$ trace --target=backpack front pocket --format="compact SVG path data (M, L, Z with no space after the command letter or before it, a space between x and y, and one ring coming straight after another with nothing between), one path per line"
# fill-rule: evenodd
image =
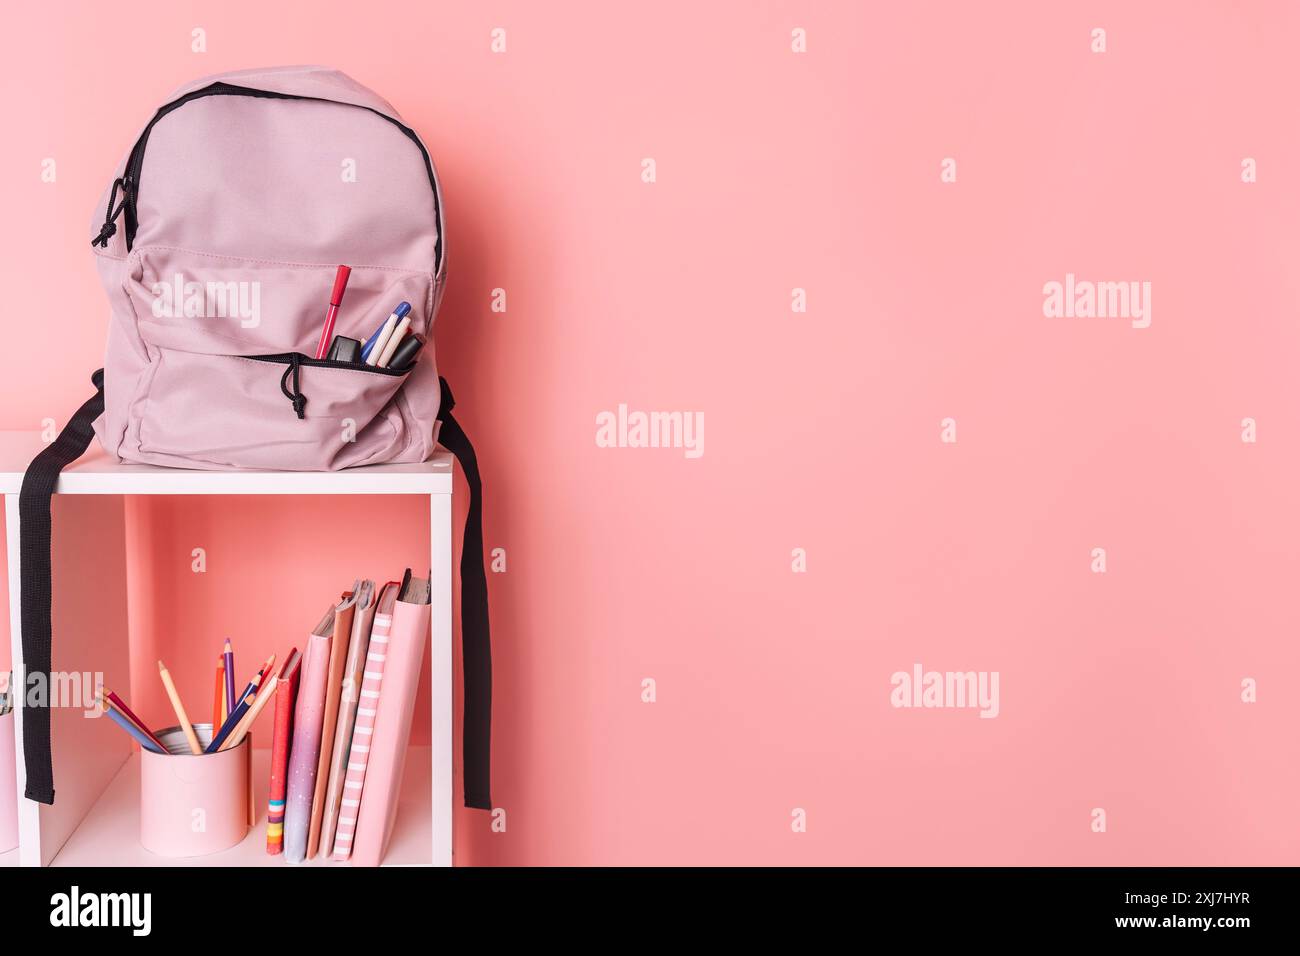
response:
M138 246L128 261L124 286L133 308L133 326L141 346L220 355L315 354L338 268L337 264L274 262L213 255L191 250ZM364 342L404 300L410 305L410 333L428 339L431 335L435 284L432 274L383 268L353 263L334 333Z
M397 392L410 368L397 370L312 359L299 353L252 356L216 355L160 348L133 402L122 457L160 464L311 471L340 469L373 462L397 460L412 443L422 455L423 440L412 435L401 412Z

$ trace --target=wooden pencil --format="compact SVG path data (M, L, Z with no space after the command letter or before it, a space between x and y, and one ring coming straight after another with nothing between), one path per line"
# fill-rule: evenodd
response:
M192 754L199 755L203 753L203 749L199 742L181 701L171 677L163 662L159 659L158 664L160 676L168 696L189 744Z
M253 724L270 699L274 696L278 683L279 673L268 681L240 722L219 749L226 750L239 745L250 730Z
M236 706L218 731L215 731L211 741L203 753L214 753L226 748L222 745L234 732L255 702L255 697L260 683L274 661L274 653L267 661L262 669L258 671L238 699Z
M110 701L117 711L134 723L149 739L165 752L166 748L141 719L125 703L121 698L106 687L101 689L101 695L106 701Z
M237 701L235 694L234 660L231 641L226 638L223 653L225 672L226 715L235 708Z
M106 700L101 692L99 699L103 713L135 739L142 748L161 754L166 754L167 750L146 736L142 729Z
M237 705L243 701L249 694L255 694L260 683L268 673L270 669L274 664L276 655L272 653L263 666L256 674L237 699Z
M214 728L221 726L225 718L224 660L224 655L219 655L215 681L212 724Z

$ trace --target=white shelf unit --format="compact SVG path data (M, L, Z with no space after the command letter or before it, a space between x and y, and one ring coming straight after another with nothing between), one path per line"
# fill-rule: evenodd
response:
M441 451L425 463L371 466L330 473L183 470L114 462L94 443L88 453L63 471L53 501L53 668L102 673L106 686L129 687L129 644L126 577L126 525L124 495L426 495L429 507L432 622L428 660L431 680L431 744L409 748L394 833L383 863L451 865L453 856L452 643L452 457ZM267 752L255 752L254 800L260 818L243 843L223 853L187 860L164 859L146 852L139 844L138 756L132 743L106 720L86 720L79 708L52 708L51 721L56 799L52 806L24 799L23 712L18 706L15 725L20 842L16 860L22 866L71 865L263 865L283 859L265 854ZM0 490L5 497L11 642L15 683L22 672L19 493L26 466L44 446L37 432L0 432ZM13 863L12 854L4 854L0 864ZM75 598L66 584L77 581Z

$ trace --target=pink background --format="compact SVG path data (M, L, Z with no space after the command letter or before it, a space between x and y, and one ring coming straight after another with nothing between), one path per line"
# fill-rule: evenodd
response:
M488 546L507 549L508 572L490 575L495 657L494 802L507 811L507 832L491 833L488 814L457 813L464 863L1280 864L1298 861L1297 705L1300 445L1300 138L1294 116L1300 17L1288 3L1049 4L659 3L615 12L604 5L371 3L361 4L174 3L26 5L9 13L1 63L22 94L6 97L5 207L4 429L67 421L100 359L107 314L88 250L91 207L140 126L173 86L219 70L281 63L328 62L388 97L430 145L447 193L451 279L438 327L439 359L485 468ZM364 514L373 502L164 500L138 509L137 569L154 583L133 596L138 639L167 658L183 694L208 700L217 642L231 632L246 660L301 641L328 601L357 575L393 576L426 553L428 531L418 500L383 501L392 543L361 534L351 555L329 550L323 524ZM889 675L919 662L928 669L999 671L1002 714L891 708ZM624 402L638 409L703 411L706 453L596 447L595 414ZM1065 277L1152 282L1153 323L1043 317L1042 285ZM38 362L19 344L35 327L60 344ZM491 28L508 30L508 53L489 52ZM207 548L208 573L190 572L191 548ZM1107 548L1109 572L1090 572L1092 548ZM807 288L808 313L791 312L791 288ZM492 288L507 289L509 312L489 311ZM792 28L807 29L808 53L790 52ZM957 183L939 181L944 156L958 160ZM208 53L189 51L194 26L206 28ZM1258 183L1241 182L1242 158L1258 160ZM1241 442L1242 418L1257 419L1259 442ZM1107 810L1108 833L1091 832L1091 808ZM1090 52L1092 27L1107 30L1107 53ZM940 443L943 418L957 420L958 443ZM642 157L657 160L658 182L640 181ZM57 183L39 181L43 158L57 159ZM807 549L808 573L791 573L794 547ZM1245 677L1258 681L1258 703L1240 701ZM657 703L640 701L645 677L657 681ZM807 811L807 833L791 832L793 809Z

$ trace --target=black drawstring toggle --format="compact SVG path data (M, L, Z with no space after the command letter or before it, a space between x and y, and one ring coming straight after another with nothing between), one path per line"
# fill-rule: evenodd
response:
M305 406L307 399L302 393L300 387L300 360L298 355L294 354L290 358L289 364L285 371L280 384L282 392L290 401L299 420L305 419ZM288 380L292 374L292 392L288 386Z
M116 232L115 221L122 212L126 204L130 186L129 181L124 178L118 178L113 181L104 222L98 234L92 241L92 246L107 247L108 241ZM119 188L122 193L122 199L114 210L114 206Z

